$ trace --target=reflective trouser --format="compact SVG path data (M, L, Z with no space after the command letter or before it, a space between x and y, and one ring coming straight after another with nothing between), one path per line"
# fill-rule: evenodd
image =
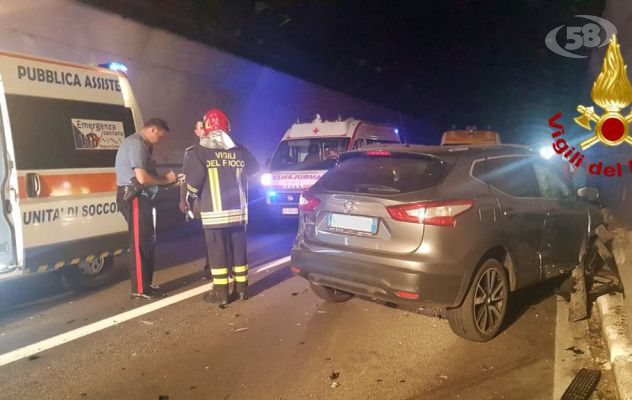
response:
M235 285L235 291L238 293L244 293L246 289L248 281L247 248L247 242L245 226L238 226L234 227L213 229L205 229L205 235L213 280L214 292L221 297L228 296L229 283L234 279Z
M118 187L117 192L117 203L119 211L122 213L128 225L128 229L130 244L130 253L129 270L131 285L131 291L134 293L146 293L150 291L150 286L152 282L154 267L155 227L154 228L153 202L143 195L136 196L132 201L126 203L123 199L124 187Z

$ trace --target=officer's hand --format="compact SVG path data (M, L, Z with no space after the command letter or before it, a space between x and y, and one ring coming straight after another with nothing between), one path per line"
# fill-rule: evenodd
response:
M185 214L189 212L190 211L190 207L187 201L181 201L179 204L180 211Z
M166 180L167 178L168 183L175 183L177 179L176 175L174 171L169 171L165 176Z

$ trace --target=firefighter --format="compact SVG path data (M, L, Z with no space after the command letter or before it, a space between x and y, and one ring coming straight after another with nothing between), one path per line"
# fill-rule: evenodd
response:
M160 185L167 185L176 182L176 174L171 170L165 175L158 175L156 171L155 162L152 158L153 145L159 142L167 133L169 129L165 121L157 118L152 118L137 132L124 139L116 153L115 166L117 189L117 205L119 210L123 215L128 225L130 244L130 259L129 268L131 284L131 298L136 299L152 299L160 297L152 283L154 264L154 254L155 234L154 217L155 213L153 201Z
M180 183L180 200L179 207L182 213L186 215L187 220L192 219L201 220L199 201L198 197L187 190L186 180L182 180ZM199 141L204 135L204 128L203 121L197 121L194 129L194 133ZM203 268L203 279L207 279L210 275L210 266L208 254L208 251L205 251L206 262ZM186 148L184 158L186 159L188 152L192 151L195 147L195 144Z
M230 123L225 113L218 109L212 109L203 116L204 134L199 143L186 153L183 167L188 191L200 198L200 213L205 234L213 281L213 290L204 296L205 301L219 304L222 308L228 304L229 286L231 275L235 283L235 291L241 300L247 300L248 271L246 234L247 216L247 178L257 172L259 167L257 161L244 146L236 144L230 136Z

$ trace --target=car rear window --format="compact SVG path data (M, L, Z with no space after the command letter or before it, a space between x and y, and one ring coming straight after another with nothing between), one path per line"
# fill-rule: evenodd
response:
M426 156L419 156L404 154L395 154L388 156L369 156L360 154L347 157L336 167L323 176L320 181L323 188L330 191L377 194L390 195L412 192L432 187L439 183L445 172L444 163L437 159Z

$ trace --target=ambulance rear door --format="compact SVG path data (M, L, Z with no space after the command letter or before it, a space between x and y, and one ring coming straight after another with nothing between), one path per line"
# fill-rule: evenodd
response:
M18 249L15 242L21 242L16 240L16 228L21 228L14 223L20 223L19 215L15 169L11 136L9 130L8 116L5 95L2 82L2 77L0 76L0 178L0 280L22 274L22 269L18 267Z

